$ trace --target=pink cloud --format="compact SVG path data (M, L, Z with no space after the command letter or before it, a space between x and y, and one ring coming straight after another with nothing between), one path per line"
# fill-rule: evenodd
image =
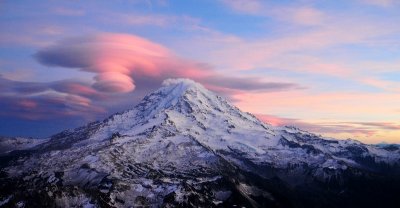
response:
M327 15L323 12L313 7L307 6L275 6L271 8L269 12L263 13L266 15L271 16L279 20L282 20L293 24L306 25L311 25L309 26L315 25L319 25L323 23L323 22L327 20Z
M256 114L255 116L262 121L266 123L270 124L274 126L280 126L293 125L296 123L296 119L292 119L284 118L276 116L264 114Z
M99 34L91 37L71 39L64 42L60 42L48 48L38 52L37 57L43 63L50 65L56 65L68 67L77 67L84 71L92 72L96 73L94 87L99 90L109 92L128 92L135 89L134 78L133 73L139 76L144 75L153 77L158 76L168 70L172 70L168 67L179 65L179 59L175 58L169 50L159 45L142 38L135 36L120 34Z
M107 113L112 113L133 106L146 94L158 88L163 80L167 78L185 77L190 78L202 83L207 87L231 98L235 94L253 91L267 92L293 90L300 89L299 85L288 82L268 82L256 77L238 77L217 73L208 65L177 57L173 52L161 45L135 35L102 33L93 35L63 40L47 46L37 52L35 56L40 62L46 65L59 67L49 67L49 70L78 70L93 73L93 80L87 81L79 81L72 79L49 82L15 81L19 80L30 80L23 71L0 77L0 108L4 110L0 115L17 117L31 120L54 119L66 116L78 117L86 119L96 118ZM125 94L132 91L136 93Z
M54 119L66 116L72 116L90 119L95 118L97 113L105 113L105 108L96 104L97 101L102 101L105 97L87 84L70 80L42 83L35 82L17 81L5 78L0 75L0 107L2 110L0 116L9 116L32 120Z
M181 77L190 78L201 82L207 86L235 89L246 88L246 90L265 89L271 90L288 89L294 89L299 87L291 83L270 83L254 78L237 78L217 73L207 65L198 63L177 57L173 52L158 44L137 36L125 34L116 34L104 33L91 36L70 39L58 42L50 46L39 51L35 56L42 63L51 66L59 66L95 73L93 88L99 92L120 93L130 92L135 90L137 81L144 84L142 80L152 80L159 83L165 78L176 77Z
M256 114L257 118L266 123L276 126L295 126L301 129L316 133L327 135L338 135L343 134L364 137L370 137L375 135L382 129L399 130L400 126L393 123L383 122L339 122L341 121L333 122L310 122L304 121L297 119L284 118L276 116L263 114Z
M400 91L400 85L399 83L394 81L382 80L377 78L371 77L362 77L358 79L361 82L384 90L388 92L392 92L399 93Z
M75 93L84 96L94 96L99 94L96 90L88 86L78 83L69 82L65 82L59 90L71 93Z
M43 93L42 95L30 96L15 95L13 96L6 96L0 95L1 100L0 105L5 110L0 113L0 116L9 116L31 120L39 120L63 118L66 116L71 116L83 118L89 120L97 117L96 114L104 113L105 109L98 106L94 106L91 100L87 98L78 95L55 92L50 93Z
M27 109L32 109L37 107L38 105L37 103L31 100L29 100L25 99L25 100L18 101L17 104L21 107Z
M394 113L400 104L400 98L398 93L376 93L344 92L336 93L300 91L289 91L280 93L250 93L236 94L232 97L237 101L235 103L240 109L254 113L261 120L276 126L292 125L313 132L336 138L356 138L368 143L375 143L383 140L397 142L400 134L400 124L398 120L399 113ZM270 115L271 112L280 115L290 115L291 118Z
M334 120L369 120L379 118L382 120L390 121L387 115L392 115L394 109L398 109L400 105L400 95L397 93L372 93L350 92L342 92L332 93L324 92L289 91L281 93L254 93L238 94L233 97L239 101L236 104L244 110L256 113L263 114L267 111L272 112L288 114L298 118L306 118L310 120L317 120L327 118ZM391 121L395 121L395 117L390 117ZM270 102L265 102L266 99Z

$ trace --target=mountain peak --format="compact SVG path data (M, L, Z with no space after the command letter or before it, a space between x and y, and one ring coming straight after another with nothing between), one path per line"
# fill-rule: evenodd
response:
M203 87L200 84L190 79L186 78L169 78L165 80L164 80L162 84L164 86L178 85L191 86L199 86Z
M186 108L194 103L200 106L207 102L217 102L217 96L205 88L200 84L192 80L183 78L178 78L174 79L167 79L163 81L161 88L151 93L144 97L137 107L143 116L152 116L160 112L174 107L179 108Z
M163 81L162 86L165 88L171 88L175 89L173 91L175 95L182 95L189 89L196 89L200 91L206 91L206 89L201 84L194 81L190 79L184 78L171 78Z
M36 204L40 207L47 207L53 204L62 207L132 207L136 206L155 207L230 207L234 205L250 207L263 207L276 204L279 208L290 204L299 204L299 207L307 207L317 199L327 199L327 203L317 204L329 208L332 203L339 206L344 199L362 199L367 198L384 207L393 202L397 205L400 169L400 156L398 147L390 146L378 147L347 140L331 140L293 128L285 127L274 127L263 123L253 116L244 112L194 81L186 79L168 79L163 82L163 87L148 95L134 108L123 113L114 115L102 122L97 122L69 131L65 131L53 136L47 141L28 150L11 152L0 160L10 162L0 164L0 204L11 207L21 204ZM371 189L377 192L364 191L364 186L358 189L346 184L369 184L375 184ZM358 204L348 207L366 207Z

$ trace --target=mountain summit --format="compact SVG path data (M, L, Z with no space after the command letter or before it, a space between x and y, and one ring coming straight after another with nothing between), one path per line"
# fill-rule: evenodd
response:
M163 82L163 87L147 96L134 108L112 116L101 122L94 122L76 129L64 131L29 149L13 151L1 156L0 191L0 206L52 207L56 206L67 207L230 207L234 206L249 207L366 207L382 206L389 207L399 204L398 193L400 193L400 151L398 147L388 149L383 146L367 145L354 140L335 140L326 138L292 127L274 127L262 122L252 115L241 111L226 100L209 91L199 84L187 79L168 79Z

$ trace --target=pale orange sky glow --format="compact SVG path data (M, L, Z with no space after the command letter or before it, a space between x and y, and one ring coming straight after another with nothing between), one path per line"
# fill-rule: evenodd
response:
M152 0L110 3L106 1L94 2L90 1L78 2L27 1L23 4L8 1L0 2L0 135L45 137L67 128L72 128L132 107L147 93L158 88L164 79L180 77L193 79L226 98L243 110L255 114L261 119L274 125L294 125L311 132L341 139L352 138L368 143L390 142L400 144L400 23L400 5L397 1L383 0L360 0L323 2L314 0L297 1L225 0L199 2L166 0Z

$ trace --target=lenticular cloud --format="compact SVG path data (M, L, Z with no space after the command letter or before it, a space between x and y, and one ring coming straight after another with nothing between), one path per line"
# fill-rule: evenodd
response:
M137 36L122 34L99 34L88 37L75 38L62 41L39 51L35 56L41 63L52 66L58 66L70 68L77 68L81 70L96 73L93 87L100 91L107 92L128 92L135 89L135 76L144 76L157 77L167 72L175 74L184 74L194 70L196 74L202 74L199 69L195 69L188 64L178 59L164 47Z
M41 63L50 66L56 66L85 71L95 73L94 82L91 87L100 93L126 93L135 90L136 84L142 88L155 83L157 87L165 78L177 78L182 77L192 79L202 83L209 88L221 92L243 90L256 90L271 91L296 89L299 87L292 83L285 83L265 82L257 78L236 78L233 76L218 73L206 65L183 59L176 56L166 48L158 44L137 36L125 34L103 33L90 36L76 38L72 38L57 42L49 47L42 49L35 54L36 59Z

